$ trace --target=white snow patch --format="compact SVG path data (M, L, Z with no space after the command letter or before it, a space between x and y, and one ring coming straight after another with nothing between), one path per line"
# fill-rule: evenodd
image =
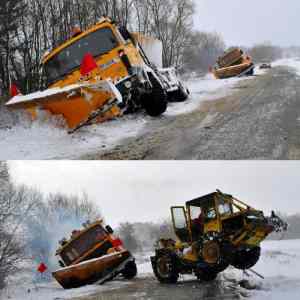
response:
M180 103L170 103L167 112L164 114L168 116L173 116L181 114L188 113L193 111L199 107L203 101L214 100L228 95L233 93L232 88L238 83L242 80L248 79L244 77L240 78L233 78L220 80L216 80L212 75L208 74L208 75L202 78L193 79L186 83L186 87L187 86L191 93L190 97L187 101Z
M300 59L298 58L288 58L284 59L281 59L276 61L271 65L276 66L287 66L294 69L299 77L300 75Z
M300 240L290 240L286 241L266 241L262 243L262 254L260 260L253 268L256 271L266 277L263 280L255 276L248 277L238 270L234 269L228 269L223 273L224 278L232 278L237 281L245 279L249 281L252 286L256 286L258 288L253 291L248 291L250 294L249 299L259 300L268 299L282 300L283 299L298 299L300 292Z
M26 159L24 160L39 159L75 159L82 155L96 150L109 149L117 145L121 140L138 135L139 132L147 121L141 116L136 117L128 116L101 124L86 127L71 136L67 134L66 129L53 126L51 123L38 121L26 124L20 124L9 129L4 130L0 130L0 155L1 159L5 160Z

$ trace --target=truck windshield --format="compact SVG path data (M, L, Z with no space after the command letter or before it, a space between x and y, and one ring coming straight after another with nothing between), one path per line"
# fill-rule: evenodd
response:
M118 46L118 42L115 36L110 28L106 27L89 34L86 36L78 40L69 46L65 48L47 62L44 65L44 70L48 85L60 79L64 76L68 74L75 69L79 67L83 58L86 53L91 53L95 57L100 56L110 51Z
M71 263L89 251L98 244L104 241L107 235L107 234L104 229L100 226L96 226L89 230L73 241L65 248L61 254L62 257L65 262L65 263L69 264Z

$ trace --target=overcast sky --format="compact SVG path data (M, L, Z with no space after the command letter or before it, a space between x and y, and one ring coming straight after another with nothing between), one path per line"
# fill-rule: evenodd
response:
M300 45L300 36L298 32L300 23L299 15L300 11L300 0L233 0L196 0L197 6L197 13L194 19L195 27L200 30L211 31L216 31L222 34L227 46L234 45L245 45L247 46L266 41L270 41L274 44L283 46Z
M194 161L188 162L106 162L26 161L10 163L12 177L17 183L21 183L35 187L46 193L59 191L68 194L77 194L86 191L92 199L99 205L107 222L115 226L120 222L129 221L158 221L169 217L169 206L174 205L181 205L186 201L205 194L212 192L218 188L237 197L255 207L269 212L273 209L289 213L300 212L299 190L300 176L300 162L198 162Z

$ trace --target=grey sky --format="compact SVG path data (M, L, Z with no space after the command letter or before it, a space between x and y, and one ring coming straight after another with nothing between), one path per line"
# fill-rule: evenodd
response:
M185 162L76 162L46 161L42 162L36 161L10 162L13 179L18 183L22 183L38 188L44 192L54 192L58 191L70 194L74 194L86 191L89 195L100 207L107 221L115 226L120 222L129 221L155 221L169 217L169 206L174 205L179 205L195 197L209 193L218 188L239 198L258 208L268 212L272 209L280 210L287 213L294 213L300 210L299 192L300 172L300 162Z
M274 44L283 46L300 45L300 37L298 33L300 22L299 18L300 8L300 0L233 0L196 0L197 6L197 13L194 19L195 27L200 30L212 31L216 31L222 34L227 45L243 45L250 46L258 42L270 41Z

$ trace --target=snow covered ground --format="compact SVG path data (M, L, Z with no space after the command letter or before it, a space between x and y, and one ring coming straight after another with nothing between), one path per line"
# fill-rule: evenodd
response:
M231 269L227 270L219 276L219 280L224 281L224 285L236 284L242 280L247 280L252 290L241 288L241 295L247 295L247 299L260 300L266 299L279 300L283 300L298 299L300 292L300 240L288 240L286 241L265 241L262 245L262 255L260 260L254 269L265 277L265 279L261 279L255 276L248 277L239 270ZM26 300L60 300L69 299L96 294L106 291L113 290L130 285L130 281L121 280L115 280L107 283L101 286L93 285L71 290L63 290L57 283L41 284L34 285L28 282L23 278L21 284L21 280L15 280L3 294L1 299ZM152 277L153 275L149 257L152 253L147 253L142 256L137 257L139 278ZM190 279L190 276L182 276L181 281Z
M286 66L290 67L295 70L298 76L300 76L300 58L289 58L285 59L281 59L276 61L272 64L274 67L279 66Z
M121 140L139 135L148 124L154 121L152 118L141 113L127 116L102 124L86 127L72 135L68 135L64 128L55 127L51 122L40 121L34 122L23 121L17 125L7 128L0 127L0 156L2 160L25 159L75 159L85 154L103 149L110 149L118 145ZM196 109L205 100L212 100L229 94L233 92L232 87L240 81L245 79L236 78L224 80L216 80L209 76L192 80L186 83L192 94L188 101L181 103L170 103L167 111L161 118L166 118L190 112Z

